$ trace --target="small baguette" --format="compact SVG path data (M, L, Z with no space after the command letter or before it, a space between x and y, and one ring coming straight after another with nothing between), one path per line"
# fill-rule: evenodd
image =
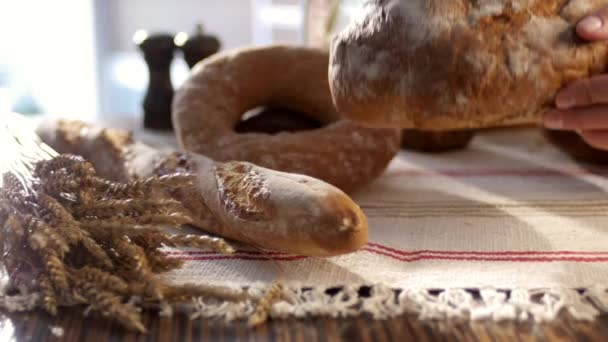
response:
M306 176L275 171L244 162L219 163L200 155L177 151L160 151L133 140L129 132L116 129L106 129L77 121L58 120L45 122L38 129L38 133L43 140L60 153L80 154L95 166L100 176L119 181L131 180L180 172L197 174L199 183L185 190L169 190L197 220L196 227L227 238L247 243L262 248L301 255L327 257L356 251L366 243L368 238L368 228L367 219L357 204L342 191L322 181Z

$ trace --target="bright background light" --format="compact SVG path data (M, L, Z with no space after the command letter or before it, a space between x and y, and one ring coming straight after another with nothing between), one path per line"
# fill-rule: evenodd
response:
M176 43L181 45L194 30L197 24L202 24L206 33L218 36L224 50L250 45L283 44L303 44L305 36L305 0L51 0L0 0L0 111L40 112L88 120L98 115L127 116L141 116L141 104L148 82L148 69L136 44L155 32L174 34ZM189 74L188 67L178 52L170 70L174 87L179 87ZM346 16L355 15L363 0L343 0Z
M259 9L258 16L259 19L262 24L275 28L282 28L298 30L303 23L303 14L302 7L297 5L274 5L270 4Z
M10 81L10 91L4 90L1 101L8 102L7 97L13 105L25 96L31 96L43 112L60 114L64 116L85 118L95 116L97 112L97 99L95 45L93 29L93 13L92 0L55 0L51 1L19 0L17 1L0 1L0 73L8 74L5 81ZM0 89L7 86L1 84Z

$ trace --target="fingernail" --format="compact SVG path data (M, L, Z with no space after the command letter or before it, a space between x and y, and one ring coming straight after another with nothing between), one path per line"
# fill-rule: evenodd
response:
M578 24L579 28L587 32L593 32L597 31L603 26L603 22L602 21L599 17L595 16L591 16L584 19Z
M556 99L556 105L558 109L569 109L575 106L576 104L576 100L573 96L567 95L558 95Z
M558 113L553 112L545 114L544 119L544 126L550 129L561 129L563 126L563 121L561 115Z

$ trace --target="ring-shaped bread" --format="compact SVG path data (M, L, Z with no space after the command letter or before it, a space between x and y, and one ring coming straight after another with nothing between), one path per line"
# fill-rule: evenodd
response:
M180 145L186 150L205 155L219 161L247 161L270 169L306 175L323 180L345 191L352 191L368 183L382 173L400 148L400 132L396 129L377 129L363 128L344 118L334 107L328 81L328 54L320 50L302 47L270 46L270 47L242 49L217 55L196 65L189 78L176 92L173 104L173 120ZM274 135L259 133L238 134L235 130L245 112L258 107L284 108L302 113L322 123L323 128L292 133L284 132Z

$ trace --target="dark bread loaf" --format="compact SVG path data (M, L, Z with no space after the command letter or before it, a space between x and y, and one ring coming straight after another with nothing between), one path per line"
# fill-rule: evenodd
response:
M460 130L437 132L439 131L422 131L415 129L405 129L402 133L402 148L408 150L435 153L446 152L465 148L475 136L475 130Z
M450 130L460 128L476 128L538 122L543 112L552 106L556 92L571 81L602 72L606 69L608 44L583 42L575 34L575 25L585 15L608 3L608 0L370 0L366 6L366 15L337 36L332 46L329 76L333 98L339 111L357 122L373 126Z

